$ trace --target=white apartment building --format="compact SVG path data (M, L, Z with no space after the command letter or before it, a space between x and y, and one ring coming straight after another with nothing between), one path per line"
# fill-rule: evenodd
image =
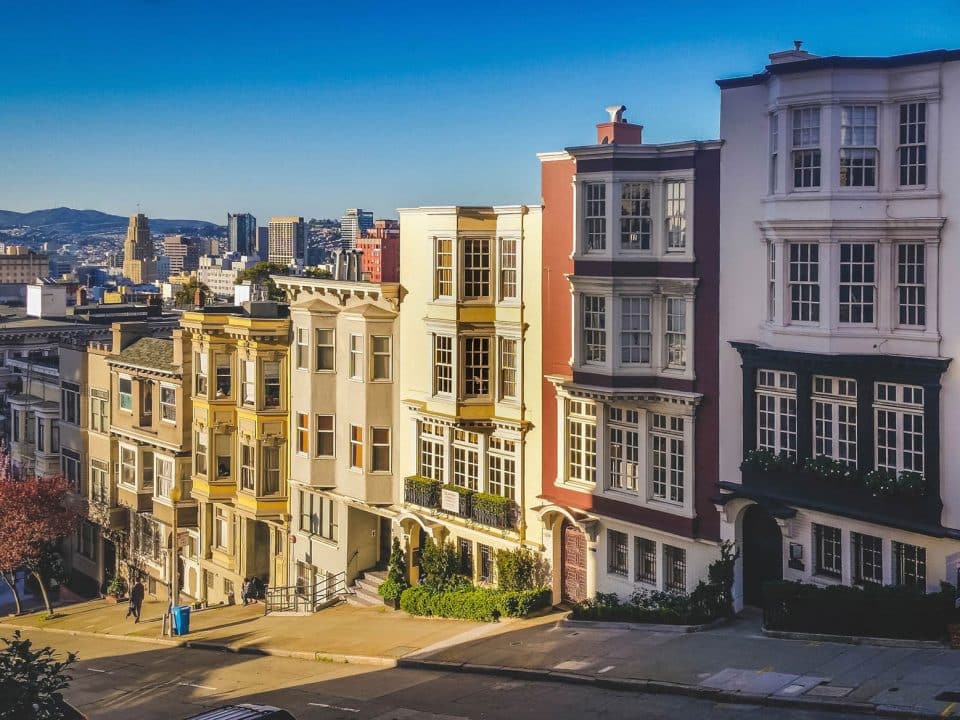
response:
M206 285L215 296L225 298L232 298L234 294L234 288L238 276L241 272L254 266L259 259L254 256L239 255L234 253L219 257L209 256L200 256L199 261L199 266L196 272L198 282Z
M720 417L721 534L742 548L736 587L738 603L758 604L763 580L782 578L822 584L903 584L935 589L941 580L957 582L960 553L960 456L949 451L945 442L960 425L960 371L950 363L960 341L960 325L947 310L960 302L960 285L948 273L960 265L960 232L953 221L960 212L960 142L952 131L960 125L960 51L938 51L885 58L817 57L799 49L773 54L763 73L721 81L721 278Z

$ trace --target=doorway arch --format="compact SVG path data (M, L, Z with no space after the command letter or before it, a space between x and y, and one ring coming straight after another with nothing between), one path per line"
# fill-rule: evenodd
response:
M745 605L762 606L762 588L764 581L779 580L783 578L783 538L779 525L766 509L753 503L744 510L742 521L743 600Z

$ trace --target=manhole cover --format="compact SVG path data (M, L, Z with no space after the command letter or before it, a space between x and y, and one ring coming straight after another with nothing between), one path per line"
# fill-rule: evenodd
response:
M934 699L939 701L954 702L960 702L960 691L945 691L936 695Z

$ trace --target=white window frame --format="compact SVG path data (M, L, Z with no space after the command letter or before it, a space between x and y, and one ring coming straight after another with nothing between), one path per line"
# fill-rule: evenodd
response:
M365 429L363 425L356 425L350 424L348 427L348 466L351 470L358 471L363 471L365 465L364 461L365 451Z
M620 183L619 243L621 251L649 253L653 250L654 235L653 208L653 181L631 180ZM627 195L631 192L636 194Z
M837 303L838 307L838 323L843 326L875 326L877 321L877 298L878 294L877 277L878 249L876 243L842 242L838 246L839 284ZM843 259L846 252L848 259Z
M316 328L314 332L315 344L315 372L335 372L337 367L336 360L336 332L334 328ZM329 352L329 368L321 361L322 355Z
M640 423L641 413L638 409L607 405L608 461L609 468L608 479L608 488L615 491L640 492L643 463L642 428Z
M650 500L683 506L687 500L686 479L687 469L685 428L686 418L660 413L651 413L648 426L649 438L649 470L650 486L648 491Z
M519 260L520 240L512 237L500 237L498 244L499 252L498 259L499 281L498 286L499 298L501 302L517 301L520 296L520 273Z
M858 464L857 380L847 378L818 375L813 377L812 388L812 408L814 456L825 456L854 467Z
M177 420L177 386L173 384L161 382L159 392L159 405L161 422L176 424ZM172 400L164 398L165 393L172 393Z
M842 105L840 109L841 123L840 129L841 133L838 168L838 183L841 188L876 189L879 185L879 128L880 114L878 105L862 104ZM867 182L872 174L872 182Z
M621 366L647 367L651 365L653 349L652 344L653 337L652 330L652 297L647 295L623 295L619 297L620 315L620 362Z
M384 427L372 426L370 429L371 449L370 458L370 473L388 473L392 472L392 432L390 427ZM377 467L377 459L378 449L381 453L385 453L386 467Z
M444 482L446 465L446 434L444 426L428 420L420 420L417 424L418 439L417 448L418 453L417 460L417 469L420 476L440 482Z
M791 153L792 191L797 192L817 191L822 187L823 155L820 145L822 128L821 121L822 115L820 106L806 106L792 109L790 116L792 133Z
M591 401L568 399L566 409L566 424L567 450L564 462L568 481L595 486L597 478L597 405Z
M176 483L176 464L173 458L164 455L154 454L154 470L155 478L154 485L155 497L163 498L172 501L172 490ZM168 473L162 472L162 469L170 471Z
M499 349L498 358L499 400L516 402L519 398L519 354L520 340L512 337L498 337L498 344Z
M822 313L821 262L821 248L819 242L790 242L787 246L788 258L787 288L790 307L789 319L791 324L806 325L819 325ZM806 248L806 254L802 251ZM812 258L815 252L816 258Z
M480 459L481 455L480 433L456 428L453 431L452 446L452 466L451 483L455 485L475 491L480 491L482 480Z
M133 412L133 378L128 375L122 374L118 376L118 407L120 411L131 413ZM129 390L123 391L123 383L128 383ZM124 400L126 397L126 403Z
M689 363L687 344L688 333L687 326L687 301L686 297L666 296L663 303L664 309L664 368L671 370L685 370Z
M316 457L321 458L334 458L336 455L336 419L334 414L315 414L315 449ZM326 454L321 453L321 448L327 443L329 443L330 453ZM325 440L321 442L321 434Z
M310 365L309 328L301 327L297 327L295 341L295 365L296 369L310 371Z
M308 457L310 454L310 417L309 413L301 412L293 413L296 421L295 432L296 443L295 446L295 452L302 457Z
M664 199L665 253L683 253L687 251L688 240L687 233L687 203L686 199L687 181L680 179L669 178L664 181Z
M351 333L349 337L349 344L348 348L349 356L349 379L353 381L363 382L364 376L364 365L363 361L364 347L364 338L362 334Z
M583 252L586 254L605 251L607 247L607 183L603 181L589 181L581 185L583 196Z
M392 382L393 378L392 369L392 361L393 357L392 346L392 336L388 335L370 335L370 359L371 365L370 374L372 382ZM385 363L385 373L378 374L377 365L378 360ZM378 349L378 342L386 342L386 350L382 348Z
M603 295L583 294L581 298L581 321L580 326L583 351L583 365L601 365L607 362L607 325L606 311L607 297Z
M495 435L489 438L487 452L487 492L514 500L516 499L518 459L517 452L517 442L513 439L503 438Z
M927 294L927 248L923 242L904 242L895 244L896 266L895 298L896 302L896 326L902 328L921 329L926 328L928 319Z
M434 267L434 299L445 299L450 300L455 299L456 290L454 260L456 253L455 241L451 238L436 237L434 241L434 251L433 255Z
M458 239L461 253L461 279L462 297L463 301L482 302L490 302L493 296L492 290L493 276L493 259L491 251L491 238L480 236L469 236Z
M491 397L492 353L495 338L488 335L465 335L460 338L461 351L463 356L460 365L462 369L462 397L468 399L482 399Z
M898 107L898 137L897 156L898 184L899 188L916 189L925 188L929 183L930 163L928 144L929 114L929 104L924 101L900 103ZM915 108L915 113L911 119L910 108Z
M756 447L778 454L785 453L791 457L797 457L797 402L797 377L795 373L784 371L764 369L758 369L755 388L756 404L756 424L757 428ZM764 419L764 413L772 415L773 426L769 428ZM768 442L764 437L764 433L772 433L773 443ZM791 417L793 421L793 429L789 428Z
M877 381L874 385L874 428L875 466L896 472L909 471L924 475L926 445L925 392L924 387ZM890 432L895 442L891 445L880 440L883 430ZM889 453L893 454L894 462L889 461ZM911 448L906 448L909 435ZM892 419L892 428L886 422ZM881 425L881 416L885 421Z

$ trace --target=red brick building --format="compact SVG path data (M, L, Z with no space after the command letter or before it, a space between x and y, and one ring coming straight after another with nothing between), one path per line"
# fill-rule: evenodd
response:
M399 282L399 249L400 237L399 222L395 220L381 219L375 221L374 227L366 230L363 237L359 238L356 243L356 249L363 251L361 267L361 272L368 276L371 282Z

